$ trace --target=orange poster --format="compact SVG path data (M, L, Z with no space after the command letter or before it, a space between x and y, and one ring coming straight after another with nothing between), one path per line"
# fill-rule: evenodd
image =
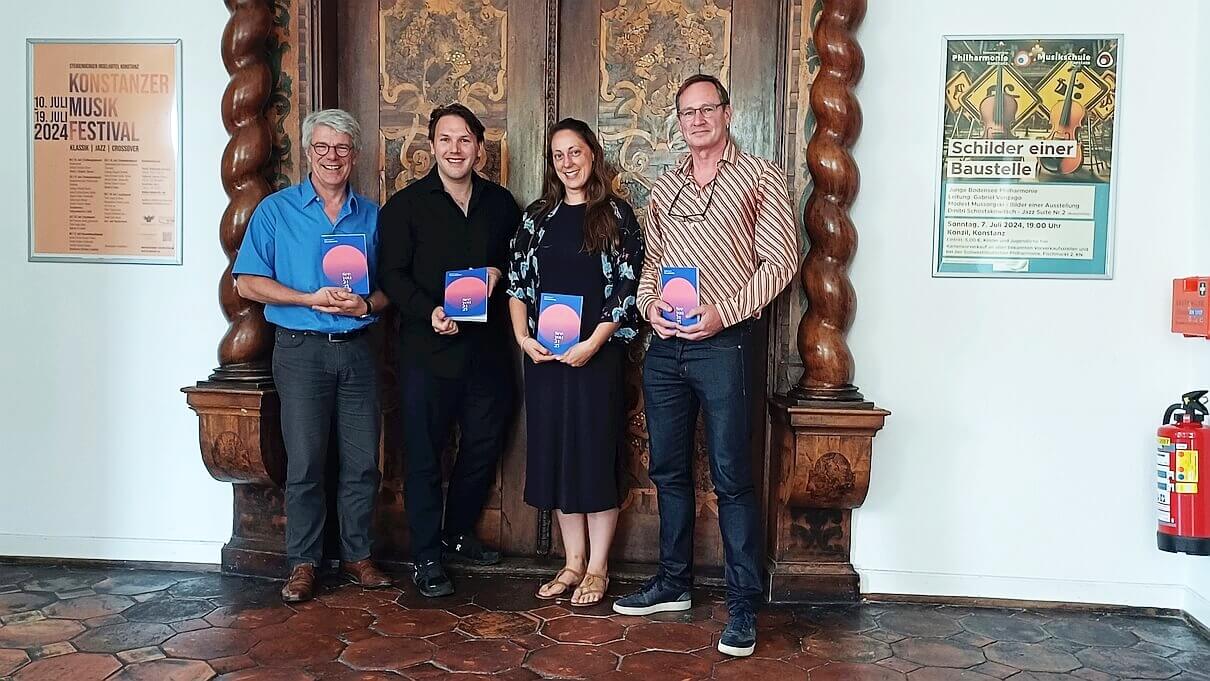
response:
M30 260L81 261L181 264L180 143L180 41L104 41L28 40L29 103Z

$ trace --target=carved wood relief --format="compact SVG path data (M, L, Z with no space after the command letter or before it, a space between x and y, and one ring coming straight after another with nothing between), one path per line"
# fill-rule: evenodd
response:
M805 256L807 246L806 229L801 219L812 184L806 156L806 144L815 125L815 117L809 105L810 90L821 67L819 55L813 39L813 33L823 9L822 0L793 0L788 9L789 32L786 65L787 94L784 112L785 132L783 138L782 157L785 161L787 183L798 221ZM769 383L769 392L784 394L792 387L803 370L797 346L797 325L805 310L807 301L803 288L793 284L775 302L771 337L773 368Z
M598 106L598 135L609 158L619 172L616 184L638 210L640 221L645 220L648 197L655 180L672 166L679 155L687 151L676 121L675 94L682 80L695 73L709 73L730 84L731 3L724 0L684 3L677 0L618 0L614 3L602 3L599 64L600 74L600 94Z
M266 116L272 128L274 141L268 175L269 182L275 191L300 181L306 172L303 152L298 147L301 143L302 98L299 57L302 27L306 24L305 14L309 3L304 0L273 0L273 29L269 35L268 54L274 73L273 83Z
M380 3L379 58L381 93L380 167L382 171L382 200L428 172L432 165L427 140L427 125L432 109L457 101L474 111L486 126L486 150L475 170L501 184L507 184L508 172L506 75L508 68L508 0L384 0Z

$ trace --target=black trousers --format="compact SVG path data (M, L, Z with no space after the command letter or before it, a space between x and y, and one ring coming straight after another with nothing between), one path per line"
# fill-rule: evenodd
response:
M271 369L280 399L282 432L287 458L287 474L285 494L287 556L291 567L301 563L321 564L323 556L323 533L326 516L325 474L331 425L335 422L339 463L337 505L343 561L357 561L370 557L372 516L380 478L378 466L380 419L376 363L371 343L365 335L348 341L331 342L325 337L308 335L277 328Z
M444 531L447 536L473 532L495 477L496 467L503 449L515 398L514 378L509 367L473 358L462 378L453 379L437 376L424 366L401 365L401 402L405 450L404 459L405 505L410 528L413 559L418 562L440 560L443 510L441 455L450 437L452 425L456 422L460 430L459 445L444 504Z

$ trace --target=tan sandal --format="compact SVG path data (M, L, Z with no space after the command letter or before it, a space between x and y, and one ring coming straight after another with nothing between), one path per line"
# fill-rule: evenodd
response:
M609 576L587 573L573 593L569 604L576 607L586 607L596 605L602 601L609 584ZM595 597L590 600L578 602L574 599L578 597Z
M544 600L554 600L564 595L570 589L575 588L582 579L581 572L565 567L558 571L553 579L541 585L536 594L536 598ZM575 581L570 583L560 580L564 573L572 575ZM548 590L557 586L562 587L558 590L553 592L548 592Z

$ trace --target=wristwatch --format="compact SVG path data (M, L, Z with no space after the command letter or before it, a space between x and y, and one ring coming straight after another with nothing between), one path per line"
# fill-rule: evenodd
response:
M369 317L373 314L373 308L369 296L359 295L364 302L365 302L367 309L366 313L358 317L358 319L365 319Z

